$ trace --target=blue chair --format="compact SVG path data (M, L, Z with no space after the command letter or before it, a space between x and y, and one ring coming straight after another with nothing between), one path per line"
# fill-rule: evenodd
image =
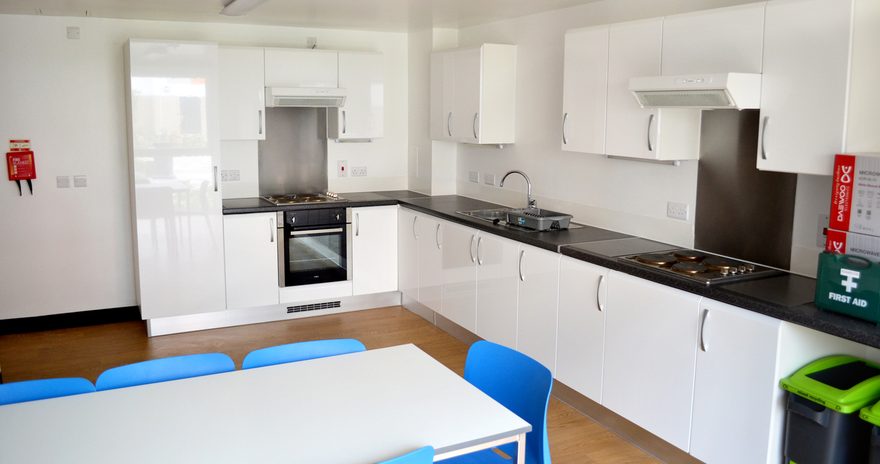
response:
M356 339L332 339L330 340L319 340L294 343L264 348L252 351L243 359L242 369L246 369L300 361L357 352L366 351L365 345Z
M434 448L430 446L426 446L401 456L389 460L383 461L377 464L429 464L433 463L434 453L435 455Z
M108 390L133 386L174 380L227 372L235 370L235 364L230 357L222 353L205 353L162 358L131 364L109 369L103 372L98 378L95 385L98 391Z
M552 374L546 367L529 357L512 349L486 341L480 341L473 344L469 350L465 367L464 378L482 391L531 424L533 430L526 435L526 450L525 463L530 464L551 464L546 422L549 399L552 386ZM490 449L441 461L447 464L475 464L510 463L514 461L504 459ZM516 457L516 443L501 445L499 449L512 458Z
M94 392L96 387L88 380L83 378L52 378L0 384L0 405L10 404L80 394Z

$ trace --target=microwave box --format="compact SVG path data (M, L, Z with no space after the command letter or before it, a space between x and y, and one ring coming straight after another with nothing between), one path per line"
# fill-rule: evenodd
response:
M880 262L880 237L876 236L856 233L831 229L827 229L826 234L826 238L825 251L830 253L852 255L862 257L874 262Z
M830 229L880 236L880 154L861 154L857 155L843 154L836 154L833 172L833 183L829 225Z

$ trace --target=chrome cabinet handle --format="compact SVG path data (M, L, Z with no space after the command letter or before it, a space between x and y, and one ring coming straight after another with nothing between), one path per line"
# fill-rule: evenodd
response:
M520 252L518 269L520 281L525 281L522 267L523 266L524 250L521 250Z
M356 237L359 236L359 213L355 213L355 235Z
M340 227L341 228L333 228L310 230L296 231L292 231L288 234L291 236L303 236L323 234L334 233L339 233L344 232L344 229Z
M262 110L258 110L258 134L261 135L263 134L263 115L262 117L263 112Z
M564 113L562 123L562 140L564 145L567 145L566 127L567 123L568 113Z
M469 252L472 263L476 263L476 258L474 252L474 247L475 243L476 235L472 235L472 236L469 247Z
M761 157L763 160L767 160L767 156L765 146L766 135L767 125L769 121L769 116L765 116L763 120L761 134Z
M452 112L450 112L448 113L447 122L447 130L448 136L452 137L451 124Z
M477 241L477 250L476 248L477 261L479 265L483 265L483 262L481 254L481 249L482 237L479 237Z
M270 233L270 243L274 243L275 241L276 229L275 222L275 218L274 217L270 218L269 217Z
M441 249L440 236L439 238L440 230L440 224L437 224L436 228L435 229L435 242L438 249Z
M708 348L708 344L706 343L705 330L708 319L709 313L709 309L704 308L703 310L700 327L700 346L702 351L706 352Z
M477 132L477 125L478 121L479 113L475 113L474 115L472 127L474 139L477 140L479 139Z
M649 117L648 125L647 130L647 138L648 152L653 151L652 141L651 140L651 130L655 116L652 112Z
M418 239L418 235L416 229L416 222L418 218L418 216L414 216L413 219L412 225L412 229L413 235L416 240Z
M604 311L604 308L602 304L600 296L602 288L604 283L605 277L604 275L600 275L598 281L597 287L596 298L597 307L600 312Z
M219 191L218 178L218 166L213 166L213 170L214 192L218 192Z
M346 111L342 109L342 133L346 135L347 129L347 122Z

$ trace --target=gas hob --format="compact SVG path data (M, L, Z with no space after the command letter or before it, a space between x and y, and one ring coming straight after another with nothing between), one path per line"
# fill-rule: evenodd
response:
M693 250L683 249L672 250L624 256L619 259L657 270L662 273L675 275L685 279L709 285L769 277L781 274L778 270L746 262Z
M346 201L345 199L334 193L330 192L325 192L323 193L305 193L285 194L269 195L260 197L276 205L290 205L308 203L314 203L333 202Z

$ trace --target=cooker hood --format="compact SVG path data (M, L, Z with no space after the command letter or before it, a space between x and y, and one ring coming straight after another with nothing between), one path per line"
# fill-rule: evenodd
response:
M668 76L638 77L630 78L629 87L642 108L680 108L703 109L756 109L760 107L761 85L761 74L743 73L720 73L718 74L703 74Z
M317 107L321 108L336 107L344 106L346 95L345 89L337 88L285 87L266 87L266 107Z

